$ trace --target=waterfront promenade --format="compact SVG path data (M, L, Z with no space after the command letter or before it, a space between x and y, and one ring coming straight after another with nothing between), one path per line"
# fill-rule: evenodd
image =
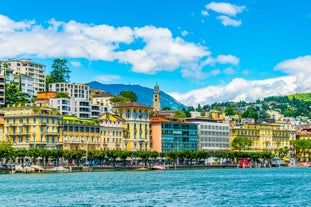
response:
M1 175L0 190L0 194L1 206L9 207L14 206L88 206L162 206L226 206L224 207L241 206L308 206L311 195L311 168L254 168L250 169L175 170L157 171L129 171L107 172L73 173L47 173L6 175Z

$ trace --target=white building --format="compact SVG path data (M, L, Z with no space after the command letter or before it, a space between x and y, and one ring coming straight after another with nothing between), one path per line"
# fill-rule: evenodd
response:
M121 150L124 148L123 145L123 139L124 129L123 127L124 123L124 119L117 115L109 113L105 113L98 118L98 119L102 128L102 132L103 148L105 150Z
M97 93L93 95L92 100L92 104L94 105L98 105L102 106L102 113L107 112L111 113L113 110L113 106L110 101L111 98L115 97L115 96L109 93L105 92L100 92L102 93Z
M198 135L199 139L198 150L207 150L211 151L226 150L230 150L230 146L229 142L230 136L230 129L229 124L220 122L215 121L217 120L212 120L201 118L188 118L190 119L186 119L186 121L199 124L198 125Z
M54 108L57 108L62 115L74 115L75 111L75 104L74 99L62 98L54 98L49 100L50 105Z
M33 79L34 83L34 93L36 96L36 93L41 91L45 91L45 87L46 67L45 65L29 61L31 60L29 59L9 59L6 61L2 61L2 67L6 66L7 68L12 69L14 73L19 74L23 74L28 76Z
M89 96L90 87L88 85L84 84L78 84L72 83L74 84L68 83L50 83L49 86L49 91L60 92L65 92L72 98L77 98L87 100L89 100L90 97Z
M88 119L95 118L99 117L102 113L101 114L102 108L98 105L93 105L92 106L91 101L88 100L71 98L72 99L64 98L54 98L49 100L50 105L53 107L58 109L62 115L70 115L75 116L82 119Z
M29 96L30 100L35 94L34 79L25 75L20 75L22 76L16 75L14 77L14 82L18 84L21 84L21 91ZM22 81L21 82L21 83L18 82Z

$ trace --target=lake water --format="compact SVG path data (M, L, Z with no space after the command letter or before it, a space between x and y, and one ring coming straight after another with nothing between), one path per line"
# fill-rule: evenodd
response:
M162 206L259 206L311 206L311 168L278 168L266 169L225 169L191 170L141 171L101 172L66 173L52 174L53 173L41 174L6 174L0 175L0 206Z

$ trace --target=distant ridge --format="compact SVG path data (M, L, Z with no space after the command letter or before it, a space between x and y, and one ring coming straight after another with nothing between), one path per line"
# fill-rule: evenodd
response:
M152 100L153 98L153 89L152 89L138 85L113 84L103 84L96 81L92 81L94 82L86 83L93 89L99 89L104 91L109 92L112 94L117 95L122 91L132 91L136 93L138 97L137 103L138 102L142 104L143 104L152 106L153 102ZM171 109L178 110L184 108L186 108L186 106L180 103L174 99L174 98L162 91L160 91L161 101L161 108L166 107L170 107ZM161 90L161 85L160 88Z

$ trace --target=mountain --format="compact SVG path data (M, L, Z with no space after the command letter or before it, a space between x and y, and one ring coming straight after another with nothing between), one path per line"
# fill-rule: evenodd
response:
M105 91L115 95L117 95L122 91L132 91L136 93L138 97L137 103L138 102L142 104L153 106L153 89L152 89L138 85L134 85L114 84L103 84L96 81L92 81L94 82L86 83L93 89L97 89ZM172 109L176 110L184 108L186 108L186 106L180 103L174 99L174 98L162 91L160 91L160 93L161 101L160 99L161 108L165 107L169 107Z

